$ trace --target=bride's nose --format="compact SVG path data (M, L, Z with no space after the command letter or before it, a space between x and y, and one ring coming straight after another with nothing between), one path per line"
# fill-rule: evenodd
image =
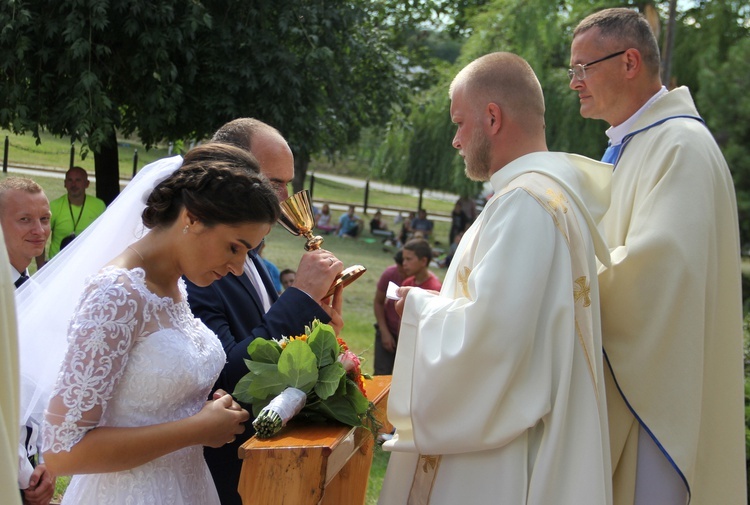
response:
M239 276L243 271L244 257L239 257L241 258L231 261L227 264L229 272L234 275Z

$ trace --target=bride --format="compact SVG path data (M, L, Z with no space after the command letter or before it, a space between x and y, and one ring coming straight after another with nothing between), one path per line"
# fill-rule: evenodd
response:
M19 298L19 318L27 317L40 304L47 290L70 288L77 273L71 266L84 260L86 269L98 268L96 259L113 246L128 246L86 282L69 323L67 349L45 413L43 454L48 468L55 475L74 475L62 503L93 504L159 503L164 504L219 504L218 495L203 458L202 445L217 447L235 439L250 415L221 390L208 403L206 399L226 360L218 338L192 315L187 303L183 275L202 287L229 273L240 274L246 253L259 244L279 215L279 205L272 187L257 173L258 167L252 155L231 146L213 143L193 148L181 163L179 157L156 163L159 174L147 175L120 196L135 203L122 208L117 199L94 227L119 234L119 238L107 243L98 242L96 231L79 237L70 251L63 251L60 262L52 261L40 272L40 281L31 293ZM44 342L27 343L22 352L22 375L34 379L37 393L23 400L27 415L47 394L48 380L28 365L29 345L59 346L59 337L52 335ZM152 189L142 212L143 236L133 242L134 229L118 228L120 216L109 214L143 209L137 195L151 184ZM37 338L21 324L21 338ZM44 274L48 267L56 274Z

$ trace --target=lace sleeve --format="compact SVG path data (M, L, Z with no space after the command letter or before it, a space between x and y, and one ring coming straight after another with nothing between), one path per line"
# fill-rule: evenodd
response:
M43 450L55 452L68 451L83 438L87 431L97 426L117 383L124 371L130 350L143 330L146 299L141 292L134 288L132 276L144 272L108 269L92 278L84 290L68 329L68 348L46 412L43 433Z

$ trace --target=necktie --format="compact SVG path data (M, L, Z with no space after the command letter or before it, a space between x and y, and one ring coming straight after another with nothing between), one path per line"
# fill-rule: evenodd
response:
M601 161L614 164L616 162L623 144L618 144L613 146L612 145L608 146L603 156Z
M25 282L29 279L29 276L25 273L27 272L23 272L14 283L16 289L17 288L18 288Z

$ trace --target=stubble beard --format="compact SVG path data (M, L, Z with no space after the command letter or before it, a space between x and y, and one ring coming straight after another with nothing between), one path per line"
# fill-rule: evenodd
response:
M476 129L472 136L471 149L467 151L465 159L465 172L467 177L471 180L485 182L489 180L490 170L490 144L489 140L480 129Z

